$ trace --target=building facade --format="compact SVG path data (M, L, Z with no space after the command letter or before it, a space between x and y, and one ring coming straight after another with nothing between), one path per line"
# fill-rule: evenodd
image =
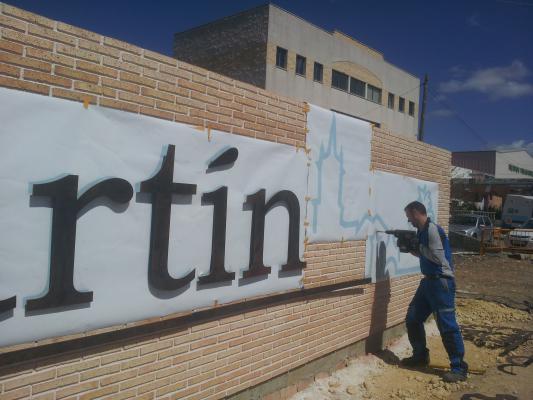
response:
M491 150L489 151L476 151L452 152L452 165L458 167L466 168L490 177L497 179L533 179L533 159L526 150L515 150L501 151Z
M212 22L175 35L174 56L179 59L254 85L281 95L305 101L370 122L385 130L409 137L416 137L418 129L418 112L420 80L413 75L389 63L381 53L338 31L329 32L306 21L274 5L269 4Z
M451 187L452 211L454 207L452 203L463 202L477 203L480 208L487 210L500 210L508 194L533 195L533 158L524 150L501 151L492 150L488 151L452 152L452 172Z

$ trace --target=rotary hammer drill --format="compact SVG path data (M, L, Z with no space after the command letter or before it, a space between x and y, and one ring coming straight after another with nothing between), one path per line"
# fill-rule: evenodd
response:
M407 253L414 252L418 252L419 246L419 242L416 231L408 230L388 230L384 231L377 231L383 233L394 235L397 239L397 245L402 253Z

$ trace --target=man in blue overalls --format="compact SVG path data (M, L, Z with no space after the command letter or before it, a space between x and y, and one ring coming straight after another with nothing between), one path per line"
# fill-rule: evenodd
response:
M443 229L429 219L425 207L422 203L415 201L405 206L405 212L409 222L418 229L419 251L411 253L420 258L421 271L424 276L408 308L406 322L409 340L413 349L413 355L400 361L402 365L410 367L429 366L429 351L426 346L426 337L424 327L424 323L431 313L433 313L445 348L449 357L451 370L442 376L443 380L447 382L453 382L464 381L467 376L468 366L464 360L464 344L460 329L455 317L455 287L454 270L449 242Z

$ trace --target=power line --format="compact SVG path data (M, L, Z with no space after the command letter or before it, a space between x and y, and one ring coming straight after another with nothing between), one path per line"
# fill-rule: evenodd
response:
M453 107L447 102L442 99L438 99L432 89L428 87L428 90L433 99L437 102L444 105L445 108L452 112L453 116L455 116L473 135L477 139L488 148L490 149L490 144L468 123L467 123L465 119L461 117L457 110ZM517 164L523 166L522 164L517 162L513 160L510 160L504 156L505 153L500 152L502 158L511 164Z
M452 114L477 138L480 142L488 147L490 147L489 145L481 135L477 133L477 131L458 114L457 110L453 107L447 102L442 99L438 99L432 89L428 88L430 94L434 101L444 105L445 108L452 112Z

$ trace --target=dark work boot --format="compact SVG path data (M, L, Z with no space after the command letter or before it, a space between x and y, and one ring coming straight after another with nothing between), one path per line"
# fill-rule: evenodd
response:
M462 371L449 371L451 372L446 372L442 377L442 381L449 383L456 383L461 381L465 381L467 378L467 373Z
M429 365L430 361L429 352L426 352L426 353L420 356L416 356L414 355L410 357L401 359L400 361L400 365L405 367L412 368L422 367L426 367Z
M458 369L454 369L450 371L445 373L442 377L443 381L445 382L452 383L456 383L461 381L465 381L467 379L468 365L465 361L461 362L461 367Z

